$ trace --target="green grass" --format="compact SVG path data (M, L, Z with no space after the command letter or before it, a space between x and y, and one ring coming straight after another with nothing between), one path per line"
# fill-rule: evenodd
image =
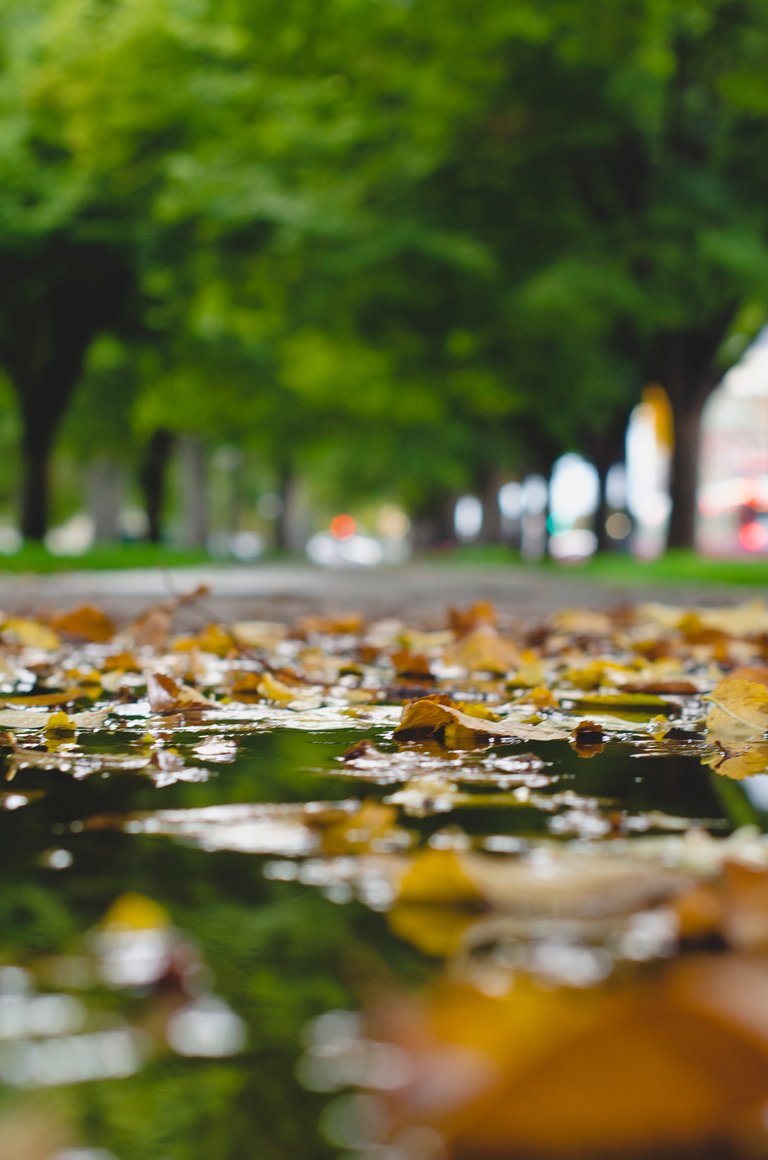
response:
M512 565L551 572L558 571L583 578L593 578L598 581L623 585L666 583L768 586L768 557L727 559L702 557L691 551L681 550L670 551L656 560L638 560L626 554L608 553L582 563L558 563L554 561L527 564L522 562L518 553L509 548L500 546L465 546L430 557L450 565L465 566Z
M768 558L718 559L705 558L688 551L673 551L654 561L640 561L623 554L607 554L587 562L562 564L550 561L535 564L522 562L518 553L507 547L471 545L426 555L422 559L449 567L516 566L534 570L540 569L623 586L663 583L768 586ZM202 551L139 543L96 546L79 556L56 556L40 545L28 544L14 554L0 557L0 573L49 573L66 571L180 567L231 562ZM293 558L270 554L260 558L260 563Z
M48 573L79 570L105 570L155 567L160 568L189 566L219 562L203 550L177 549L164 546L140 543L98 545L77 556L66 556L54 555L41 545L29 543L13 554L0 556L0 572L27 573Z

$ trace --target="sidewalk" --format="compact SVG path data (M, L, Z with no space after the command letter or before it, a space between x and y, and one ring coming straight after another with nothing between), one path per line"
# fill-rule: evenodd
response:
M212 619L290 619L301 614L359 611L370 617L403 617L417 624L443 624L448 605L462 607L480 599L494 602L502 618L519 618L532 622L562 607L605 608L651 600L689 607L730 605L767 596L764 588L642 584L625 586L597 583L565 569L553 573L506 566L474 567L422 564L364 570L350 569L328 570L306 564L268 564L251 566L211 566L166 570L145 569L109 572L69 572L52 575L0 575L0 609L7 613L27 613L65 609L87 602L97 604L119 619L132 617L148 605L205 586L211 591L204 604Z

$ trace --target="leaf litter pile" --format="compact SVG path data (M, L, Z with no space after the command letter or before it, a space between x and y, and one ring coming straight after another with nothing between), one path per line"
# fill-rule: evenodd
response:
M112 813L84 812L56 840L76 854L79 835L118 832L263 858L266 876L367 906L429 964L429 982L402 994L393 983L360 984L360 1012L323 1016L310 1031L299 1069L308 1086L327 1092L362 1090L365 1127L355 1155L393 1160L522 1156L768 1155L768 841L760 828L768 781L768 608L761 604L697 611L647 604L606 613L565 610L539 625L503 624L488 603L448 612L443 628L426 630L393 620L369 622L357 614L276 622L217 623L205 614L205 593L199 591L121 626L90 605L57 615L7 618L0 627L0 727L6 778L0 809L13 813L40 800L39 772L80 781L131 776L163 791L178 783L211 783L257 734L289 731L346 742L308 774L318 800L250 802ZM671 768L679 785L653 805L641 786ZM181 611L200 620L194 631L175 629Z

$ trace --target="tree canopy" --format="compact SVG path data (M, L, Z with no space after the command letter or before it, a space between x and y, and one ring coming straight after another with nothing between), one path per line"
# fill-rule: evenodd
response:
M692 539L698 426L705 397L764 318L768 277L768 213L762 136L768 111L767 0L552 0L548 3L458 0L448 12L434 0L300 0L189 4L186 0L9 0L0 14L0 134L0 362L17 399L25 473L21 521L24 534L38 539L45 532L48 466L63 419L69 441L136 449L160 430L242 445L257 454L277 478L310 473L341 494L346 486L399 499L415 511L441 493L481 488L488 477L546 468L563 450L580 449L598 461L616 454L627 413L648 381L662 382L672 401L676 433L671 538L679 544Z

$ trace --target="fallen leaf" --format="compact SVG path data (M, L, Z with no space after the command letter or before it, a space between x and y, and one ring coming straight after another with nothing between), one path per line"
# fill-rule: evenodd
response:
M459 725L469 735L503 737L509 739L515 738L523 740L565 740L570 736L569 731L545 723L531 724L504 719L497 721L484 720L461 710L439 697L430 696L410 701L404 706L400 722L394 732L394 738L421 737L439 734L450 724Z
M503 675L516 666L519 660L519 651L512 643L499 635L493 627L481 624L459 640L456 644L445 649L443 656L444 663L451 666L458 666L472 672L491 672Z
M487 601L477 601L468 608L463 610L452 607L448 609L448 620L449 626L459 638L465 636L481 626L488 626L495 629L497 622L497 615L494 605Z
M706 723L708 737L714 744L721 744L725 749L734 748L747 742L761 740L768 729L768 689L764 684L736 676L729 676L721 680L705 698L711 706L707 714Z
M148 673L147 678L147 694L151 711L155 713L181 713L215 707L217 703L207 698L190 686L186 685L163 673Z
M5 620L0 628L4 637L8 636L12 640L26 648L39 649L46 651L55 651L60 647L61 641L59 635L48 626L36 620L25 618L10 618Z
M113 620L100 609L86 604L72 610L66 613L55 615L51 618L51 624L55 631L65 638L95 643L107 643L114 637L116 630Z
M717 773L735 780L742 780L768 771L768 742L757 743L745 745L738 749L729 750L721 748L715 753L702 758L702 763L710 767Z

